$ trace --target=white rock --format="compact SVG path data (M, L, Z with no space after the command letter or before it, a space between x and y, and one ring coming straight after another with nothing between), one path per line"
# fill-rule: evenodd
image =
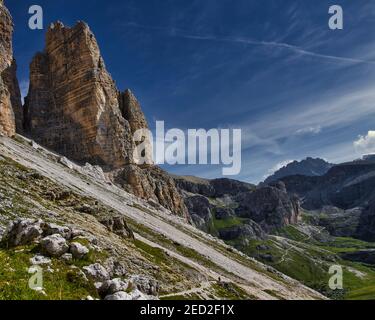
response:
M57 234L59 234L67 240L70 240L72 236L72 232L70 228L68 227L61 226L51 223L47 223L43 225L44 234L47 236Z
M73 258L77 259L81 259L86 256L89 252L89 249L81 244L77 242L73 242L70 246L70 252L73 256Z
M98 263L88 266L84 267L83 266L83 270L87 276L91 278L96 281L101 282L105 281L110 279L110 276L106 269L101 265Z
M40 242L41 246L44 251L51 256L56 257L60 257L64 254L69 250L69 247L66 241L62 236L58 234L56 234L43 238Z
M73 255L69 253L66 253L62 255L60 259L66 262L71 262L73 259Z
M65 157L61 157L60 159L59 157L59 163L63 165L72 170L73 170L75 166L74 165L72 162Z
M46 265L51 263L51 259L43 256L41 255L37 255L30 259L30 263L35 266L36 265Z
M126 291L128 289L129 283L121 280L122 279L115 279L111 280L108 280L103 282L98 290L101 295L106 296L111 295L117 292L124 291Z
M125 292L121 291L111 295L109 295L105 297L105 300L109 300L113 301L117 300L118 301L127 301L132 300L132 296Z
M3 236L3 240L7 243L8 246L13 247L29 244L36 240L40 238L43 232L41 226L42 222L40 220L24 219L19 219L10 223Z

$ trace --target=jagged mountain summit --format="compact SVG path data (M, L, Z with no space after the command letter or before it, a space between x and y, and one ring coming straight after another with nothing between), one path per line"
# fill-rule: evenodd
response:
M47 30L45 50L35 56L30 66L30 85L24 108L24 126L26 134L40 144L65 156L81 164L88 163L101 166L111 179L128 191L144 199L150 199L188 220L186 207L171 178L159 168L153 165L139 166L134 161L133 153L136 145L132 137L137 130L148 128L147 120L136 97L129 89L122 92L118 90L114 81L106 68L94 35L86 23L80 21L72 28L65 26L60 22L56 22Z
M265 180L264 183L270 183L281 179L285 177L294 175L313 176L319 176L324 175L327 171L335 165L331 164L324 160L319 158L314 159L314 158L309 157L304 160L292 162L277 171L272 175Z
M16 71L17 67L13 55L12 39L13 33L13 24L11 16L8 10L5 6L3 0L0 0L0 133L10 136L14 135L17 131L21 131L22 127L22 109L21 96L18 82L16 76Z
M112 169L116 169L133 162L132 152L134 148L131 127L121 110L129 108L124 104L130 101L122 99L122 94L117 88L106 68L96 40L86 23L80 22L73 28L66 27L60 21L51 25L47 32L45 50L35 56L30 66L30 86L25 105L25 127L28 134L39 143L66 156L71 159L81 163L87 162Z

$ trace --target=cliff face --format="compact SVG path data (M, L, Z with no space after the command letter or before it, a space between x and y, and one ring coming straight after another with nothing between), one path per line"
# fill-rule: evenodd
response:
M87 25L80 22L73 28L69 28L58 22L50 27L47 33L45 52L36 55L30 66L30 87L28 96L26 100L26 129L36 141L78 162L88 162L110 168L117 168L132 162L132 153L133 147L129 122L123 118L119 106L119 94L114 82L106 69L95 38Z
M120 92L106 69L96 40L86 23L80 22L73 28L65 27L60 21L50 27L47 33L45 52L36 54L30 66L30 88L25 103L25 129L32 138L41 144L80 163L87 162L101 166L125 189L144 199L152 199L159 202L162 206L181 216L187 216L186 207L172 179L157 166L137 166L133 159L134 142L133 135L138 129L147 129L148 125L139 103L131 91Z
M4 4L2 0L0 0L0 133L10 136L13 136L17 131L21 131L22 127L22 110L21 97L18 82L16 76L16 64L13 55L12 43L13 25L11 16Z

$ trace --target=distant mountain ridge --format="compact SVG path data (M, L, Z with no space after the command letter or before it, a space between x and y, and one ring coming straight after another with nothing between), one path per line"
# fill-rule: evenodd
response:
M277 171L272 175L267 178L264 182L267 184L281 179L288 176L298 175L311 176L321 176L327 173L334 165L322 159L318 158L313 158L309 157L304 160L300 161L295 161L290 163Z

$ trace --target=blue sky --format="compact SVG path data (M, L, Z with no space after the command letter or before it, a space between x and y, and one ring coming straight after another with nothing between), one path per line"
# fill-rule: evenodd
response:
M274 168L291 160L299 160L308 156L321 157L333 162L340 162L359 157L363 153L374 152L375 134L367 134L374 129L375 114L375 2L371 0L354 1L294 0L230 0L162 0L93 0L89 1L57 0L7 0L7 4L14 18L15 25L14 48L19 67L18 73L22 91L27 92L28 66L33 55L44 48L44 31L32 31L27 26L29 5L38 4L44 8L45 27L59 19L67 25L73 25L78 20L85 20L96 35L108 69L120 89L131 88L138 98L152 128L155 120L164 120L169 128L241 128L243 132L243 157L241 174L233 178L257 183ZM221 166L175 166L166 168L171 172L212 178L221 176ZM340 4L344 10L344 30L333 31L328 28L328 7L334 4Z

